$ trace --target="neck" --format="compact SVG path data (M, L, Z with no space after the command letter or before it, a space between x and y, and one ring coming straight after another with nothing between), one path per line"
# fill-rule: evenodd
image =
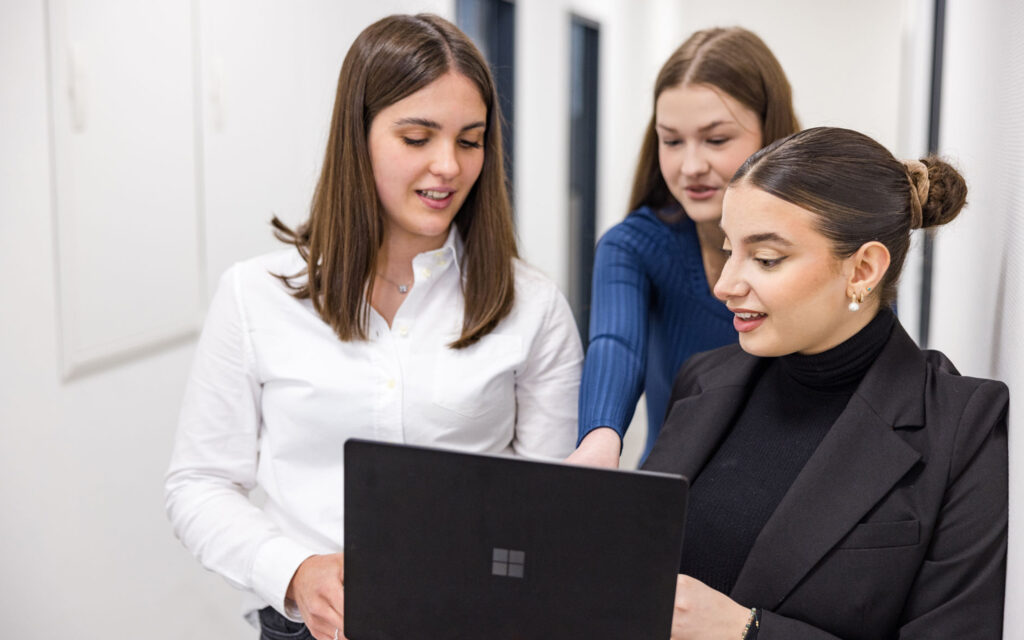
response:
M387 230L377 257L377 271L394 281L402 283L413 281L412 261L419 254L441 248L447 239L447 233L437 237L424 237L393 233Z
M713 249L720 253L724 242L725 236L724 231L722 230L718 220L710 221L695 222L695 226L697 234L702 250L705 248Z
M888 341L893 327L896 323L895 317L889 310L878 310L861 329L841 343L825 351L811 355L797 354L790 354L778 359L783 368L792 378L807 387L833 391L844 389L852 391L875 360Z
M706 276L710 290L712 291L721 273L727 258L722 250L725 236L717 220L711 221L695 222L696 232L700 248Z
M816 349L812 352L801 352L802 355L812 355L829 350L845 342L857 334L869 324L877 316L880 308L876 297L870 304L864 303L859 312L851 313L850 322L844 325L841 331L837 333L829 343L822 348Z

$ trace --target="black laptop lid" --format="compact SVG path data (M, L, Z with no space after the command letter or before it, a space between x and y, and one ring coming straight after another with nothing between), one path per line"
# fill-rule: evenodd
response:
M669 636L683 529L687 486L683 477L665 474L608 470L349 439L345 447L345 635L352 640L427 638L478 639L588 638L665 638Z

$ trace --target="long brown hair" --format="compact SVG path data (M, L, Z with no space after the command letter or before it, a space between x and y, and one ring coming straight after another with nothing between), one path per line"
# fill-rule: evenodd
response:
M712 86L724 92L758 115L762 124L762 144L766 145L799 130L799 124L793 108L791 88L780 64L767 46L757 35L742 27L708 29L695 32L670 56L661 69L655 83L651 117L643 139L630 198L630 211L646 205L658 210L677 203L663 179L659 164L654 105L664 90L686 84L702 84Z
M464 243L462 262L464 309L461 336L449 346L456 349L469 346L491 331L511 311L514 301L514 258L518 256L503 165L501 115L495 86L485 59L467 36L451 23L431 14L389 16L369 26L357 37L347 53L340 72L324 162L313 197L309 219L293 231L275 217L272 222L278 239L296 246L307 265L299 274L278 274L300 299L311 299L315 309L343 341L367 339L370 295L374 284L378 254L383 243L385 212L376 189L367 142L370 125L379 111L416 92L451 70L463 75L476 85L487 108L484 160L480 175L453 221Z
M878 288L880 304L886 306L895 299L898 281L909 246L911 229L942 226L956 218L966 202L967 186L961 174L946 162L936 157L904 162L899 161L882 145L864 134L843 128L819 127L803 131L766 147L755 153L736 171L730 185L747 184L816 214L818 230L831 241L836 258L847 258L869 241L880 241L890 252L890 265Z

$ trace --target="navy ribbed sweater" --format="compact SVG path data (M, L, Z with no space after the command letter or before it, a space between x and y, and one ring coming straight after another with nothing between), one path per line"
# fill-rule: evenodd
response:
M650 209L643 206L603 235L596 249L589 339L580 392L579 439L595 428L608 425L624 436L641 393L646 391L648 415L648 435L643 457L649 452L663 422L672 383L679 368L692 354L738 341L731 313L710 293L694 223L684 215L678 223L666 224Z

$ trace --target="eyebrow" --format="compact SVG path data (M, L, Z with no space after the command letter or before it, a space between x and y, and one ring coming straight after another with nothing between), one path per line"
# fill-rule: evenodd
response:
M440 130L442 127L438 122L424 118L410 117L400 119L394 122L394 126L405 126L410 125L421 126L426 128ZM486 123L482 121L478 121L467 125L461 128L460 131L466 131L472 129L486 127Z
M705 132L724 124L733 124L733 122L728 120L716 120L704 126L699 128L699 132Z
M767 242L773 242L785 246L793 246L793 243L774 232L768 232L764 233L752 234L747 236L742 240L746 244L755 244Z
M716 120L698 129L699 132L704 133L724 124L734 124L734 122L729 120ZM664 130L670 133L678 133L677 129L661 123L656 123L656 128Z

